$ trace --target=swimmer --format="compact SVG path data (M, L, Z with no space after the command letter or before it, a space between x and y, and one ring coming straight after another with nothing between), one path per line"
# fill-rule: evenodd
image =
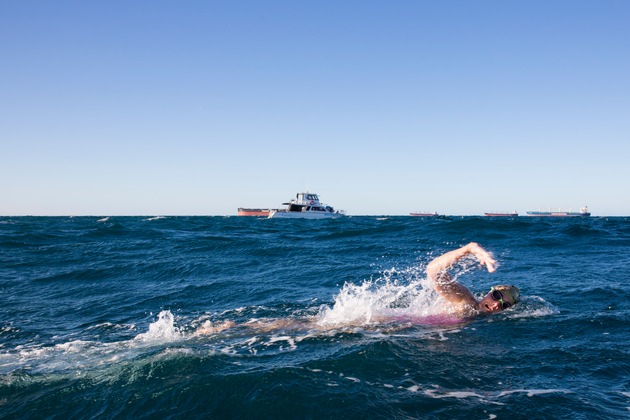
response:
M504 285L494 286L479 302L466 287L454 280L448 272L461 259L468 256L474 256L481 265L486 267L489 273L496 271L496 262L490 253L476 243L472 242L467 245L439 256L429 263L426 270L429 279L438 293L453 306L453 312L468 316L486 313L498 312L509 308L520 301L520 292L517 287Z
M468 318L481 314L498 312L514 306L520 299L520 293L517 287L504 285L494 286L485 297L478 301L466 287L454 280L448 272L457 262L468 256L472 256L491 273L496 270L496 262L492 255L476 243L472 242L467 245L439 256L430 262L426 269L427 275L436 290L451 306L444 314L455 318L439 318L440 322L451 321L462 322L463 318ZM268 332L283 329L312 329L323 330L339 328L337 324L328 326L318 324L316 318L298 319L288 319L254 320L241 324L237 324L232 321L225 321L215 324L208 320L196 330L194 335L211 335L237 327L252 328L260 332ZM421 323L435 323L435 320L429 322L429 317L414 318L405 315L404 320ZM392 317L374 316L370 319L376 323L392 321ZM353 326L349 323L347 327Z

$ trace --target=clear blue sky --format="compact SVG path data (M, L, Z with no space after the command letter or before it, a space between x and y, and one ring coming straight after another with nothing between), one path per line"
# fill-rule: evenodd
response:
M277 207L304 188L320 194L323 201L354 215L406 214L417 209L455 215L474 215L493 210L577 209L587 204L594 215L630 215L630 0L448 1L34 1L0 1L0 215L235 215L237 207Z

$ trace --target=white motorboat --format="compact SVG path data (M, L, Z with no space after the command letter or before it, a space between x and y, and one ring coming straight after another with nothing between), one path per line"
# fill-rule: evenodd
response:
M341 217L345 215L345 211L337 211L332 207L321 203L317 194L306 192L301 192L296 194L296 198L291 200L289 203L282 203L288 207L282 209L274 210L270 210L268 218L302 218L317 219Z

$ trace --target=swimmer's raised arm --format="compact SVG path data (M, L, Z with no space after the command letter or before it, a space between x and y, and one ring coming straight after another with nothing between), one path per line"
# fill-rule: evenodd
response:
M492 254L487 251L478 244L474 242L472 242L465 246L469 248L469 252L475 256L481 265L485 265L487 270L491 273L496 270L496 261L493 257Z
M492 255L475 242L472 242L464 246L455 250L446 253L436 258L428 264L426 270L428 277L440 295L452 303L462 305L464 304L477 305L477 301L469 290L464 286L453 280L448 271L457 262L468 255L473 255L481 264L485 266L489 272L494 272L496 263Z

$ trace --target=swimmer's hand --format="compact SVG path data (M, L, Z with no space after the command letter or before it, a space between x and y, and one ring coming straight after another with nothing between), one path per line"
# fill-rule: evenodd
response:
M466 246L468 253L473 254L477 259L482 266L486 266L487 270L491 273L495 271L497 262L490 253L483 248L479 244L472 242Z

